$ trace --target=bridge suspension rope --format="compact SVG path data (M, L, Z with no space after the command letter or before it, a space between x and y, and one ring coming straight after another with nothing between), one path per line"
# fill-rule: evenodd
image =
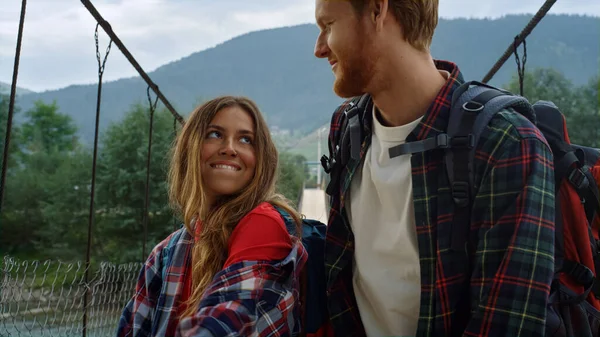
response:
M174 119L173 126L173 139L176 141L178 135L177 130L177 119ZM173 210L173 231L177 231L178 227L178 222L176 213Z
M147 153L146 172L145 195L144 217L143 224L143 241L142 256L142 260L146 260L147 254L146 249L149 217L150 191L150 168L152 148L152 141L153 127L154 115L158 101L158 95L153 103L150 94L150 85L147 88L147 97L149 104L149 124L148 147Z
M14 109L17 85L18 72L19 66L23 32L27 2L26 0L22 0L21 10L15 55L11 88L10 94L8 114L5 138L2 161L2 165L0 179L0 213L1 215L5 187L6 185L6 177L8 165L12 123L14 113Z
M92 241L92 236L94 220L94 210L96 178L98 143L100 114L102 91L102 81L107 59L111 49L112 43L112 38L109 42L103 59L102 59L99 48L98 29L101 23L97 23L94 36L96 51L96 56L98 64L98 80L97 95L94 139L91 182L90 195L90 202L88 220L88 230L85 269L84 280L86 284L89 282L89 275ZM86 337L88 298L89 288L86 288L86 292L84 296L83 333L82 331L83 337Z
M106 33L120 50L130 63L138 72L141 77L145 80L147 84L155 93L162 102L182 126L185 122L184 118L178 113L159 89L157 85L153 82L147 74L142 68L112 29L110 25L100 14L89 0L81 0L82 3Z
M558 0L546 0L545 2L534 16L522 31L516 36L514 41L509 45L503 54L487 73L482 80L483 83L488 83L504 64L508 59L514 51L525 39L533 30L537 25L545 16L556 2Z
M519 85L520 95L523 96L524 94L524 87L525 65L527 59L527 55L526 40L523 40L523 53L522 64L518 53L517 37L515 37L514 50L515 59L516 61L519 80Z

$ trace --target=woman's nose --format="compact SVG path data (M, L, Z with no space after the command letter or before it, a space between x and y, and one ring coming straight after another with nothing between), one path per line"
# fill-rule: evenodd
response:
M233 157L237 156L237 152L234 146L233 141L230 140L226 140L221 148L220 153L222 155L235 156Z

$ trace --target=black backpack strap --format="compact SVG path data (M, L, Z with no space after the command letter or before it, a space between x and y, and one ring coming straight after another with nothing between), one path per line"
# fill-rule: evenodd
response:
M363 132L363 126L365 114L367 113L367 108L371 99L370 95L362 95L357 104L350 109L346 111L348 123L348 132L350 147L349 151L352 159L359 160L360 156L361 147L364 137ZM346 157L342 162L345 167L348 161ZM347 154L348 151L342 151L342 155Z
M474 255L474 249L469 243L469 236L472 206L476 190L474 175L474 162L475 152L481 135L488 124L496 113L510 107L520 107L523 112L531 117L535 116L526 99L478 82L467 82L457 89L453 96L447 132L450 144L445 151L444 160L455 207L451 235L451 250L463 255L466 259L464 266L467 279L471 273ZM465 293L457 304L453 327L453 336L462 336L471 315L471 302L469 282L465 283Z
M451 248L455 251L465 252L470 225L471 207L475 193L474 169L473 165L475 154L475 150L479 142L480 136L495 114L508 108L514 108L531 120L535 122L535 113L527 100L520 96L513 95L503 90L477 82L468 82L459 87L453 97L453 104L451 109L447 133L451 140L450 145L445 154L445 162L450 186L455 205L451 243Z
M586 167L583 173L584 173L587 178L589 183L588 190L588 194L585 205L586 213L589 223L593 223L595 216L600 216L600 191L596 182L595 184L595 179L590 170Z
M371 100L370 96L366 94L355 98L349 102L342 118L340 128L335 139L329 145L330 156L323 155L320 160L325 172L330 175L330 182L325 190L328 195L333 196L339 185L342 168L346 166L350 157L358 161L360 155L361 145L364 138L363 132L362 132L365 114Z
M452 145L452 137L457 135L459 127L462 123L461 118L463 112L458 109L454 109L451 113L449 121L452 125L448 127L448 132L439 134L435 137L427 138L419 141L409 142L395 146L389 149L389 156L392 158L406 154L411 154L428 151L436 149L449 149ZM464 100L464 95L471 85L476 84L480 84L482 87L493 88L493 87L477 82L469 82L462 85L454 91L452 99L452 106L455 107L457 100L461 99ZM470 130L472 127L472 123L464 129ZM460 104L467 104L466 100Z

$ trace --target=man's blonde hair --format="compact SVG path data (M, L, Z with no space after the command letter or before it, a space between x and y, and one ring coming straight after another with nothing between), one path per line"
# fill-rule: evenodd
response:
M438 12L439 0L389 0L389 9L395 18L402 27L406 41L416 48L425 51L429 50L438 21ZM357 12L362 13L365 7L371 5L373 0L350 0Z

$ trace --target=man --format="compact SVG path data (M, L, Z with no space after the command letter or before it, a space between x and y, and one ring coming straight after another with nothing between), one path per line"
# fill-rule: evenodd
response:
M447 128L452 94L463 82L459 68L453 63L433 60L429 49L438 19L438 0L316 0L316 18L320 31L315 47L315 56L328 60L335 76L334 91L339 97L350 98L367 94L370 99L361 126L362 134L359 160L349 159L345 167L337 169L341 178L332 195L325 256L329 315L335 336L544 336L546 307L554 269L554 181L551 152L545 140L528 120L512 110L497 113L486 128L478 145L474 164L477 190L470 216L469 244L473 247L470 270L465 268L465 253L450 250L454 208L443 160L443 151L437 150L390 157L387 150L397 145L435 137ZM331 121L330 142L337 143L349 100L335 111Z

